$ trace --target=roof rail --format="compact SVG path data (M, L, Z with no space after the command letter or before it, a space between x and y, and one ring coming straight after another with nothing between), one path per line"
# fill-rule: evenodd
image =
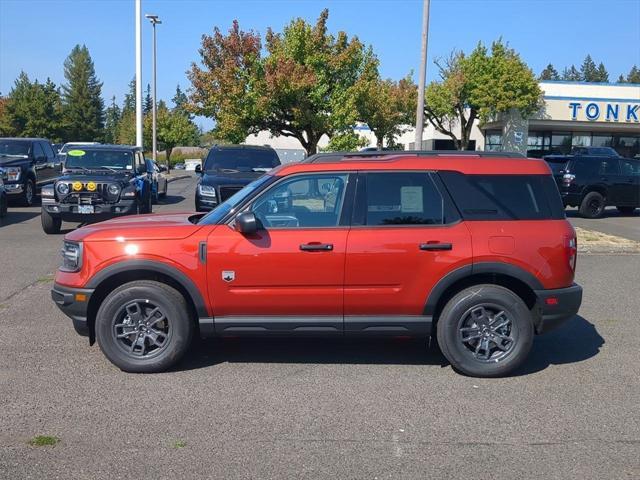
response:
M429 157L447 156L466 157L514 158L526 158L523 154L514 152L467 151L449 150L427 150L423 151L409 150L399 151L378 151L356 152L335 152L319 153L309 156L301 162L306 163L332 163L341 161L356 160L385 160L384 157L404 155L410 156Z

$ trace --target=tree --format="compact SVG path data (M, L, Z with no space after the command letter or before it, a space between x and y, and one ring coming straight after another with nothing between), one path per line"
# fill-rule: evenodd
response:
M475 121L486 122L500 113L514 109L519 111L525 117L540 109L542 93L533 73L515 51L498 40L493 42L490 53L481 42L468 57L463 52L453 52L445 62L437 61L441 81L431 83L427 88L425 94L425 116L435 129L451 138L459 150L467 149L472 128Z
M385 80L380 79L376 71L375 75L370 78L363 76L356 84L354 88L357 115L359 120L367 124L376 137L378 150L383 148L385 140L389 143L393 143L395 136L400 135L409 129L409 125L415 125L415 113L417 98L417 88L409 75L397 82L389 79Z
M595 63L590 55L587 55L584 60L582 65L580 69L581 80L587 82L594 82L598 81L598 71Z
M640 83L640 69L635 65L634 65L627 76L626 81L629 83Z
M151 94L151 88L149 84L147 86L146 93L143 104L143 114L146 115L151 113L153 108L153 100Z
M583 78L581 74L576 68L573 64L570 68L564 68L562 76L562 80L567 81L582 81Z
M127 111L135 111L136 107L136 83L135 77L128 83L129 91L125 94L122 112L123 114Z
M295 137L309 154L315 153L321 136L343 131L354 123L356 118L352 88L368 64L375 61L372 51L354 37L350 39L344 31L334 36L327 32L328 10L323 10L314 26L299 18L291 21L280 34L269 29L266 36L266 57L262 58L260 37L253 32L242 32L235 21L226 37L216 28L213 36L204 35L200 52L202 69L194 63L188 73L192 84L190 103L193 113L209 116L216 121L216 136L232 142L244 141L246 135L267 129L272 135Z
M549 63L546 67L541 73L538 78L543 81L546 80L559 80L560 78L559 74L558 73L551 63Z
M607 71L603 63L601 62L598 66L596 74L596 80L594 81L601 82L608 82L609 80L609 76Z
M176 146L185 146L192 145L196 142L199 135L198 128L189 118L179 111L169 109L163 101L159 101L157 108L157 141L160 150L165 150L167 162L169 164L172 151ZM147 138L147 144L151 145L152 125L152 119L146 116L144 133Z
M105 130L104 139L105 143L109 143L114 144L118 142L118 129L121 119L121 111L119 106L117 105L115 96L112 97L111 105L106 109L105 116Z
M101 140L104 132L104 103L101 97L102 84L97 78L93 62L86 46L75 45L64 63L64 75L67 83L62 85L63 119L66 139L77 141L92 141Z
M4 101L4 113L1 120L3 135L14 135L24 137L43 137L56 141L60 139L61 131L60 119L61 111L61 104L59 92L55 84L49 78L43 85L36 80L32 83L26 73L22 72L15 81L14 86L8 96Z
M182 91L178 83L174 97L172 98L172 102L174 105L174 111L179 112L191 118L190 112L187 109L188 102L188 98L186 94Z
M369 145L367 139L350 130L348 131L338 133L332 136L327 146L321 150L326 152L337 151L355 151L360 148Z

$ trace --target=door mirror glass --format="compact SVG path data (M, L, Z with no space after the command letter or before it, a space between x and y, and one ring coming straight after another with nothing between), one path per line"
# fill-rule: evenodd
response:
M202 174L202 169L201 165L197 164L195 167L195 173L198 174Z
M236 216L235 223L235 230L244 235L248 235L256 233L258 230L258 220L253 212L242 212Z

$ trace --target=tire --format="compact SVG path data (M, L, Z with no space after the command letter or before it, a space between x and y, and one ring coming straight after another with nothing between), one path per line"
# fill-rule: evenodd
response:
M159 194L159 198L165 198L167 196L168 190L168 182L165 182L165 187L164 192L163 192Z
M583 199L581 203L579 208L579 212L582 217L593 219L601 217L604 211L606 204L604 196L598 192L589 192Z
M54 217L43 208L41 212L41 222L43 230L46 234L56 234L60 233L62 221L61 217Z
M619 212L624 215L633 215L636 208L637 207L625 206L623 207L619 206L617 207L616 207Z
M35 184L32 178L28 178L23 186L24 190L20 197L19 202L21 206L29 207L33 206L35 199L36 193Z
M519 367L526 359L532 347L534 333L531 313L521 298L512 291L500 286L484 284L467 288L455 295L446 305L440 315L437 325L437 338L440 349L455 370L467 375L477 377L496 377L505 376ZM477 334L479 339L470 339L465 342L462 337L475 337ZM498 348L498 341L502 347ZM506 336L510 341L504 340Z
M6 217L6 216L8 212L8 201L5 194L0 199L0 218Z
M96 339L102 351L109 360L123 371L135 373L154 373L164 371L176 365L190 347L193 335L194 327L185 298L175 289L161 282L140 280L122 285L110 293L100 305L95 322ZM163 316L164 320L158 320L158 314L152 315L156 308ZM153 319L158 321L155 325L147 323ZM136 323L144 317L148 322ZM142 344L138 341L142 337Z

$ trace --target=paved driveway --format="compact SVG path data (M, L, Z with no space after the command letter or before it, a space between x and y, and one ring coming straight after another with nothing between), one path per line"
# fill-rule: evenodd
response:
M609 208L605 210L605 214L602 218L596 219L587 219L579 217L576 209L567 209L567 216L572 224L575 226L608 234L626 238L640 242L640 209L636 209L634 215L622 215L614 208Z

